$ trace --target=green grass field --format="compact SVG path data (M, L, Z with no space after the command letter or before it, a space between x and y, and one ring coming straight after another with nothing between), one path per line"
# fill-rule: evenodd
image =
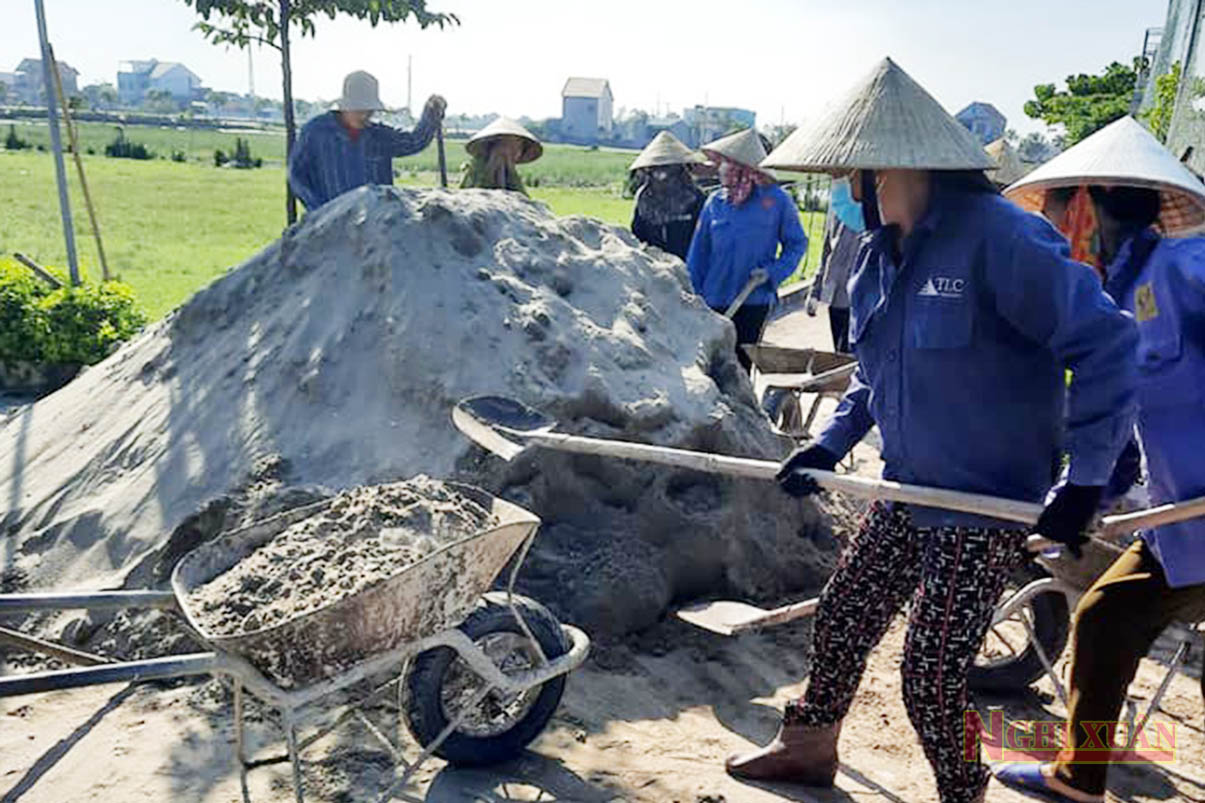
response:
M131 126L126 136L158 150L188 147L191 161L182 164L166 160L137 161L88 155L83 157L89 185L98 210L110 271L132 285L151 317L160 317L225 270L249 258L278 237L284 227L283 166L278 163L254 171L213 168L212 148L233 146L234 134ZM559 215L582 214L624 227L630 224L632 201L621 196L621 186L631 152L549 145L542 160L524 167L525 177L534 178L531 195ZM66 265L56 194L53 161L48 153L27 150L18 152L0 151L0 255L21 251L45 265ZM99 279L99 260L72 162L68 160L77 247L85 275ZM422 154L395 162L401 185L430 186L435 183L435 156L432 148ZM802 216L811 241L808 256L797 275L810 274L818 260L822 213ZM113 136L111 126L97 125L82 132L83 141L107 142ZM463 160L462 144L449 142L448 163L453 172ZM252 141L253 153L267 157L271 151L257 139ZM33 125L20 128L21 137L35 141ZM0 138L8 130L0 125Z

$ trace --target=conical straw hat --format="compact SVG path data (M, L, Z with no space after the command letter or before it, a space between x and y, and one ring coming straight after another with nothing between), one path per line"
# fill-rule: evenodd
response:
M984 150L999 166L997 169L988 170L987 175L995 184L1007 186L1021 179L1026 174L1026 170L1014 148L1005 139L1001 138L987 145Z
M721 156L764 173L769 176L773 175L760 163L766 158L766 151L754 128L748 128L720 138L700 147L704 154L713 159L717 156Z
M762 166L806 172L839 172L858 169L976 170L996 168L973 135L947 112L936 100L889 58L885 59L817 119L795 131L764 161Z
M1166 234L1184 233L1205 225L1205 185L1148 131L1131 117L1126 116L1098 131L1041 166L1005 190L1005 195L1019 205L1032 211L1041 211L1047 190L1088 185L1145 187L1159 190L1163 199L1158 227Z
M524 127L513 119L503 117L499 117L468 139L465 146L467 152L474 157L480 156L487 140L504 135L516 136L526 141L518 163L526 163L538 159L542 154L542 145L538 139Z
M654 138L641 152L629 167L629 171L649 167L664 165L701 163L705 161L703 157L690 149L668 131L661 131Z

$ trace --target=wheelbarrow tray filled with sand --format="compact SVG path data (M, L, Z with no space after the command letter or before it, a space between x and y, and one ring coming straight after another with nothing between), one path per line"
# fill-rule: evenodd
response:
M401 750L376 729L369 729L406 769L394 786L402 784L433 753L459 764L488 764L514 757L543 730L559 703L566 674L584 661L589 641L583 632L557 622L543 606L512 593L514 580L539 526L539 519L528 511L470 486L442 482L441 486L474 503L484 513L481 526L453 523L436 549L361 589L265 627L238 632L216 627L197 602L197 589L227 573L294 526L328 512L335 499L295 509L222 536L189 552L172 571L172 591L50 593L0 596L0 611L157 607L178 614L211 652L0 678L0 697L105 683L208 674L226 677L232 684L239 756L246 766L242 726L245 691L280 712L299 800L302 792L299 752L388 688L396 688L410 732L425 749L414 762L401 761ZM297 730L310 715L302 712L341 692L367 685L374 689L351 706L332 725L301 741ZM488 593L489 587L514 557L506 592Z

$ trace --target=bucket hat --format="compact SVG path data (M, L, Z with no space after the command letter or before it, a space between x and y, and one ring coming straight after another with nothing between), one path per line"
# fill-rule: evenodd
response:
M344 111L377 111L386 109L379 97L379 87L377 79L367 71L354 71L346 76L343 83L342 95L336 103L336 109Z

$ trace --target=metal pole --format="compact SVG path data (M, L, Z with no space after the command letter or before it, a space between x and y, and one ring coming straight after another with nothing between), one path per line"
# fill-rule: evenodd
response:
M42 0L34 0L41 48L41 56L48 120L55 163L57 184L66 251L72 285L80 285L80 279L68 190L66 172L62 152L62 145L58 123L55 84L51 74L52 62L48 40L44 9Z

